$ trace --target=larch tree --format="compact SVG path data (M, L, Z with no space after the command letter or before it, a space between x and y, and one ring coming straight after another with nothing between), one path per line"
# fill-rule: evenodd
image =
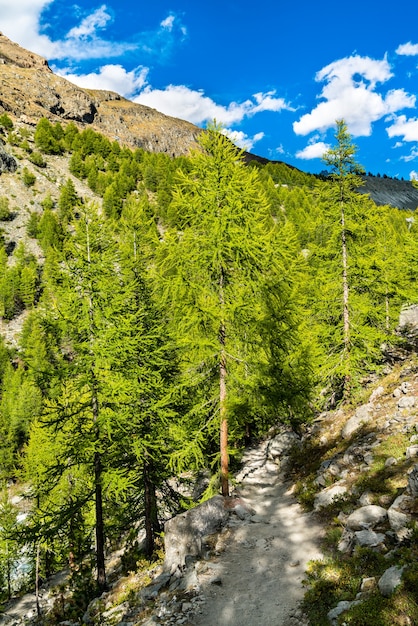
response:
M330 201L339 208L339 223L341 258L341 275L343 322L344 351L343 360L347 365L344 377L344 393L349 394L350 378L349 367L350 357L350 323L348 264L347 231L346 218L347 209L355 197L356 191L363 183L360 175L363 171L361 166L357 162L355 158L357 147L352 143L351 138L344 120L336 120L337 127L335 136L336 145L325 152L323 160L331 169L331 179L334 184L330 186Z
M35 496L42 504L34 513L30 531L37 537L48 538L53 530L62 533L65 528L71 563L76 557L72 545L85 524L88 533L88 520L94 519L95 547L98 590L106 588L105 553L105 540L112 508L125 508L124 499L135 493L151 494L142 511L146 518L148 554L152 552L156 524L152 498L152 482L157 472L154 467L165 462L169 449L167 419L174 419L175 412L167 398L175 367L175 360L167 345L151 304L136 259L128 260L128 255L116 241L114 226L102 217L94 206L81 206L74 234L67 242L60 276L49 296L49 326L55 325L58 342L57 369L60 381L54 380L53 395L46 400L43 412L34 423L24 459L28 476L42 477L31 487ZM48 455L40 451L39 441L48 441ZM79 529L74 526L80 520Z
M267 330L287 335L293 324L289 295L292 289L291 243L280 239L280 218L274 218L256 170L245 165L242 155L218 127L213 126L199 136L199 148L190 159L190 169L178 171L169 212L171 228L165 229L157 256L157 268L164 291L164 299L171 309L172 321L183 357L183 365L190 379L204 387L202 401L205 424L197 423L196 431L202 441L202 432L219 432L220 490L225 497L229 494L229 440L238 438L239 425L236 418L239 412L244 413L263 371L268 374L268 351L263 345ZM265 294L275 301L276 312L280 311L280 330L268 326L267 319L271 309ZM260 392L259 405L263 401Z

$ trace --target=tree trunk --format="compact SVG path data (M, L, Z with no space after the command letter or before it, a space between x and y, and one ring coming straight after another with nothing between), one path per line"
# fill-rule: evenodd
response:
M344 348L344 361L346 365L346 370L344 378L344 396L347 397L350 392L350 376L349 371L350 349L350 326L349 303L348 266L345 221L345 217L343 201L341 199L341 233L342 255L342 270L343 292L343 326Z
M385 300L385 328L387 333L389 334L390 330L390 307L389 296L386 289Z
M9 540L6 540L6 547L7 561L6 559L7 567L7 584L8 596L8 600L10 600L12 595L11 582L11 560L9 557Z
M229 469L228 446L228 425L226 404L227 392L226 380L227 378L226 355L226 331L224 317L224 270L221 268L219 283L219 298L221 310L222 320L220 324L219 334L220 352L219 370L220 392L219 400L220 408L220 453L221 475L221 492L224 497L229 497Z
M41 613L39 599L39 581L40 559L40 543L38 540L37 547L36 557L35 578L35 594L37 614L39 618Z
M106 589L105 552L104 531L103 508L102 483L101 482L102 473L101 456L99 452L95 452L94 459L95 489L95 506L96 522L95 526L96 542L96 554L97 576L97 583L99 591L102 591Z
M94 469L95 501L95 525L96 547L97 584L99 591L105 590L107 585L106 581L105 558L104 522L103 515L102 473L101 453L95 450L93 459ZM93 369L91 372L91 387L92 395L91 404L93 421L96 437L96 441L99 441L100 435L98 422L99 414L99 405L97 389L97 382ZM89 302L90 342L92 345L94 340L93 323L93 291L90 287ZM88 219L86 219L86 233L87 261L90 266L91 263L89 225Z
M155 490L155 485L152 479L152 466L147 460L144 464L143 474L144 488L145 514L145 530L146 534L145 541L145 553L148 559L151 559L155 546L155 534L161 530L158 519L157 500Z
M227 373L226 366L226 360L225 351L221 350L220 367L220 446L221 468L221 492L224 497L229 497L229 469L228 446L228 423L226 409L226 398L227 394L226 385L226 377Z

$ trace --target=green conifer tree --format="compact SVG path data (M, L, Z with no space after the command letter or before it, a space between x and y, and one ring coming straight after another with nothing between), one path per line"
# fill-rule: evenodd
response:
M267 352L263 351L263 343L269 330L273 333L273 327L268 325L269 313L268 297L278 308L282 332L287 334L293 323L289 296L293 278L290 259L292 242L287 245L278 237L281 226L273 217L256 170L245 166L239 152L216 126L199 136L201 151L195 152L190 161L190 171L179 171L174 189L170 211L175 229L165 231L159 253L159 269L165 291L165 298L171 309L173 322L188 371L206 388L201 403L205 405L207 423L197 427L198 437L216 424L220 435L220 472L222 494L228 495L229 450L228 445L229 433L236 437L240 429L235 417L243 413L255 388L259 373L266 363Z
M137 260L121 251L115 241L113 225L100 219L96 207L80 207L80 216L75 225L75 235L66 245L66 260L59 279L55 284L49 307L52 317L49 323L59 327L61 363L59 368L60 379L41 419L34 423L26 457L28 465L40 463L44 468L40 472L56 478L37 488L42 490L43 511L49 510L47 518L39 511L33 522L34 533L46 535L52 531L45 526L47 520L54 519L53 525L71 530L69 524L76 513L84 520L89 518L90 504L94 504L94 529L96 540L97 585L100 590L106 587L105 552L106 520L115 501L122 502L129 492L140 491L149 502L145 506L146 522L156 527L152 490L152 486L159 475L158 469L169 450L167 419L174 414L167 397L168 381L174 368L165 342L158 334L154 313L148 301L146 289L133 265ZM41 437L39 428L44 428L52 454L47 459L36 457L39 446L32 444ZM59 486L69 481L72 486L61 499Z

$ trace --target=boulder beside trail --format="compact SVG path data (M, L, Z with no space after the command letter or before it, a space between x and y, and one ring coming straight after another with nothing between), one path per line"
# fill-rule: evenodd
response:
M217 495L192 509L174 517L166 522L164 526L165 556L164 569L172 573L178 568L183 569L186 564L186 557L197 558L202 555L205 544L205 538L219 531L227 522L229 514L224 505L224 497Z

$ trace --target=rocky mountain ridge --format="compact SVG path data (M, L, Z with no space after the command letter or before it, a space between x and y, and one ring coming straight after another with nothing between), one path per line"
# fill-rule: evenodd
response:
M20 121L34 126L44 116L52 122L63 121L71 121L83 128L88 127L128 146L154 152L164 152L173 156L187 155L201 129L186 121L166 116L151 108L134 103L111 91L89 90L78 87L64 78L53 73L45 59L19 46L0 33L0 78L2 87L0 98L0 110Z

